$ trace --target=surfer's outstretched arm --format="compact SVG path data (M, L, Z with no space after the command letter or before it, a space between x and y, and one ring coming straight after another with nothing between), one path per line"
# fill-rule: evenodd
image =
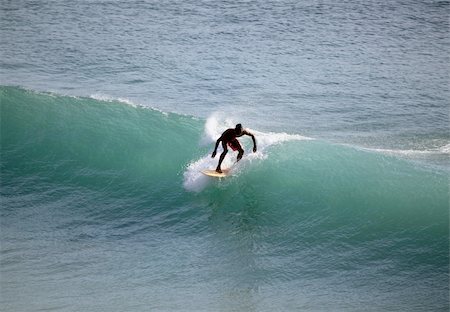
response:
M244 129L243 134L250 136L252 138L254 147L253 148L253 152L256 152L257 150L256 140L253 134L252 133L245 130Z

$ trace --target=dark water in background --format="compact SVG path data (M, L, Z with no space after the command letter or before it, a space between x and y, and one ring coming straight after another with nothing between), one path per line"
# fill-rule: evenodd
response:
M1 306L7 311L149 311L272 311L276 310L335 311L448 311L448 255L449 59L449 1L348 2L246 1L162 2L134 1L1 1L1 220ZM197 172L217 161L209 158L213 141L222 130L239 121L257 134L259 153L246 155L229 180L210 181ZM251 151L251 140L242 139L247 151Z

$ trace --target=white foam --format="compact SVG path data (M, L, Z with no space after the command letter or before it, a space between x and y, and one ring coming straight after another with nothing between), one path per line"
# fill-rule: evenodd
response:
M450 144L448 144L439 148L439 151L444 154L450 154Z
M237 122L230 118L221 119L221 116L217 113L213 113L207 120L204 127L204 132L200 144L201 146L205 146L209 144L214 143L226 129L230 128L234 128ZM248 128L244 128L254 134L257 140L258 149L264 150L266 148L272 145L288 141L297 140L312 140L312 138L307 137L296 134L280 133L276 133L272 132L266 133L255 130ZM244 135L243 139L244 141L246 137Z
M216 159L211 158L211 156L207 155L195 161L194 161L188 165L184 173L184 180L183 184L185 189L189 191L198 192L202 191L208 184L212 182L212 179L208 177L201 173L202 170L207 169L216 168L218 159L216 155ZM230 161L229 159L225 159L222 166L225 168L231 167Z
M394 149L376 148L372 148L352 146L351 147L361 150L371 152L379 153L410 161L417 161L422 163L435 164L440 167L444 167L448 170L450 163L450 144L440 147L436 148L422 149Z
M207 119L204 128L204 132L200 142L200 146L205 146L215 142L219 138L223 131L229 128L234 128L235 124L231 118L227 118L223 119L221 117L218 113L214 113Z
M297 134L279 133L270 132L268 133L260 132L255 130L247 129L251 132L257 137L257 143L264 151L264 149L273 145L289 141L313 140L313 138L302 136Z
M410 157L420 156L450 154L450 145L446 145L442 147L434 149L426 150L419 150L409 149L405 150L395 149L370 148L362 148L365 150L378 152L391 155L396 155Z
M108 102L112 102L116 101L119 102L135 107L141 106L126 98L116 98L108 95L102 94L94 94L90 96L90 98L101 101Z

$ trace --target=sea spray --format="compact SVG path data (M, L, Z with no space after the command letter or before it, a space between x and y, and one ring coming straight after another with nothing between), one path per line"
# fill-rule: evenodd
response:
M245 153L243 159L238 163L236 163L236 154L229 150L222 164L222 168L232 168L230 175L237 175L240 171L245 170L254 162L258 160L260 161L266 159L268 150L271 146L289 141L311 140L312 138L305 137L300 135L281 133L266 133L254 130L250 128L245 128L250 132L254 134L257 142L257 152L253 153L247 136L243 136L238 139L244 146ZM191 191L198 192L204 189L212 180L210 177L205 177L200 171L207 169L214 169L217 167L218 159L222 151L222 147L219 143L216 159L211 159L211 154L202 156L201 158L191 162L187 167L184 173L184 180L183 184L186 190ZM221 120L219 114L215 113L206 120L202 137L199 143L200 146L208 146L212 154L216 141L227 128L233 127L237 122L230 118Z

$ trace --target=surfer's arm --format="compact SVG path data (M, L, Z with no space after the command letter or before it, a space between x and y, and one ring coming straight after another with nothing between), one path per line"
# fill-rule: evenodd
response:
M216 155L217 149L220 142L221 140L222 142L222 135L216 142L214 150L212 154L212 158L214 158Z
M250 136L252 138L254 147L253 148L253 152L256 152L257 149L256 140L253 134L252 133L245 130L244 129L243 134Z

